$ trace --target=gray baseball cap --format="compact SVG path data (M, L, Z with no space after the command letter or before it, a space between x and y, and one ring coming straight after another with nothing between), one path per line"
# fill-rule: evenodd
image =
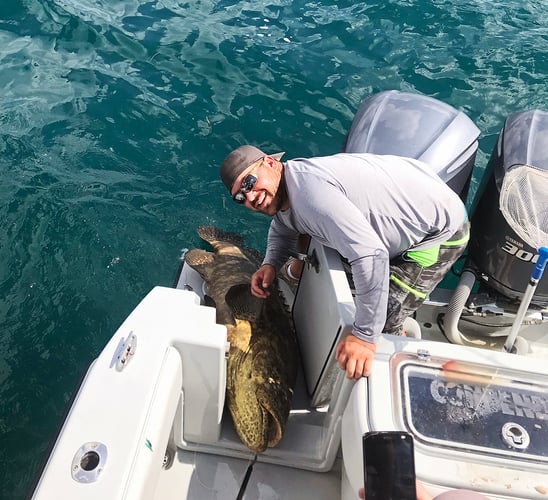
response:
M230 193L235 181L242 172L255 162L266 156L270 156L279 161L285 152L281 152L273 154L267 154L255 147L250 145L243 145L234 150L225 158L220 167L220 175L221 179Z

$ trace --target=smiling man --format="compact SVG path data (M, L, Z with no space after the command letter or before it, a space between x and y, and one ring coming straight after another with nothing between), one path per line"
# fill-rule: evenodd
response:
M265 298L277 272L296 246L300 234L307 234L321 243L338 251L351 265L355 291L356 312L352 333L341 340L336 349L337 362L350 379L369 375L376 350L375 342L382 333L401 335L404 320L415 311L464 251L468 240L469 226L465 208L459 197L437 175L429 166L416 160L396 156L342 153L326 157L302 158L280 162L283 153L268 155L252 145L244 145L227 155L220 168L220 176L235 202L272 217L263 265L252 275L251 290L256 297Z

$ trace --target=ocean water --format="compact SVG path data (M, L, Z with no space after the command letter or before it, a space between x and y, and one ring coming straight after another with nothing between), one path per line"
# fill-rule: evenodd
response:
M548 109L548 20L543 0L389 0L361 2L341 0L153 0L1 0L0 15L0 499L25 499L81 375L130 311L154 285L172 285L183 249L201 245L195 230L198 224L212 224L243 234L250 245L263 251L268 219L233 205L216 174L223 156L242 143L252 143L268 151L286 151L288 157L337 153L359 103L374 92L393 89L420 93L440 99L465 112L482 130L474 180L480 176L507 115L530 108Z

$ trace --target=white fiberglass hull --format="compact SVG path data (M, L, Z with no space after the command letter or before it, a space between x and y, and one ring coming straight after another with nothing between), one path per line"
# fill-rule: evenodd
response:
M156 287L121 326L90 369L76 397L36 489L34 499L207 499L355 499L364 479L360 435L371 430L405 430L414 434L417 476L433 494L452 488L467 488L483 492L491 498L544 498L548 490L546 433L548 378L545 374L548 334L542 326L524 328L532 350L528 355L509 354L495 349L449 344L437 327L434 319L447 303L431 301L417 315L423 339L384 336L379 342L372 376L354 383L346 379L332 358L336 338L350 330L353 313L352 295L337 254L314 243L320 271L306 269L293 305L302 361L293 407L285 435L279 445L256 457L239 442L224 406L226 329L215 323L215 310L201 305L204 286L195 272L185 266L175 289ZM504 423L526 427L531 444L527 449L515 448L499 437Z

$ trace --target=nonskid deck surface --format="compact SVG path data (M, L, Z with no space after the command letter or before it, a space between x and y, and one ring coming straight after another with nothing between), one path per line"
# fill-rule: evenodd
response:
M258 500L278 499L321 500L334 500L340 498L341 479L340 461L336 462L334 468L328 472L321 473L257 462L253 463L252 455L248 460L205 453L178 450L170 467L162 471L154 500L164 500L172 498L184 498L190 500Z
M332 469L326 472L317 472L263 462L243 445L236 434L229 414L225 411L223 416L221 436L218 452L186 450L170 448L168 455L171 454L170 463L161 473L154 500L163 500L171 498L184 498L190 500L220 499L225 500L287 499L304 500L333 500L341 498L341 468L342 458L339 453ZM276 448L279 453L292 449L296 441L306 440L312 456L325 416L325 410L311 408L301 368L299 367L294 400L284 436ZM237 453L247 458L230 456ZM308 440L302 433L310 435Z
M489 319L463 316L458 324L463 334L462 344L471 347L503 352L505 340L510 332L514 317L512 314L502 315ZM437 289L419 310L415 313L415 318L421 328L421 339L445 343L450 343L443 330L443 318L447 310L447 304L454 290L446 289ZM520 328L519 334L526 342L527 347L524 355L548 360L548 322L529 322Z
M235 485L240 485L244 483L249 466L253 459L251 455L247 458L232 458L213 454L188 451L179 451L173 467L186 471L189 488L197 488L202 496L195 498L217 498L218 484L232 483L229 498L308 498L301 495L292 496L293 487L290 483L306 485L305 491L311 491L311 498L352 498L345 495L341 496L341 471L342 458L340 450L334 468L328 472L310 472L303 469L258 462L254 464L249 480L246 496L238 496ZM416 313L416 320L420 326L423 342L412 339L408 339L416 355L423 345L432 350L437 351L436 345L447 345L450 353L455 351L440 327L439 317L445 313L451 290L440 290ZM279 444L281 450L291 448L294 439L303 438L299 430L305 427L320 430L325 413L322 409L310 408L310 400L303 374L300 368L293 407L285 436ZM471 339L466 348L461 347L459 352L463 358L482 356L490 351L502 352L502 344L498 338L480 337ZM548 359L548 328L543 324L527 327L526 333L533 348L528 355ZM238 441L229 418L225 415L223 422L222 441ZM439 492L444 490L427 475L421 478L429 483L431 492ZM282 283L281 287L286 295L289 304L293 304L293 290ZM505 493L491 494L490 498L519 498L510 492L507 497ZM405 339L400 339L394 346L406 344ZM381 420L387 417L390 421L394 414L387 413ZM311 451L314 446L314 434L311 434ZM425 464L418 464L418 474ZM538 480L534 478L529 482L536 485ZM208 471L205 476L208 480L204 479L203 471ZM171 471L165 471L167 478ZM474 486L468 481L468 487ZM538 498L534 495L526 498Z

